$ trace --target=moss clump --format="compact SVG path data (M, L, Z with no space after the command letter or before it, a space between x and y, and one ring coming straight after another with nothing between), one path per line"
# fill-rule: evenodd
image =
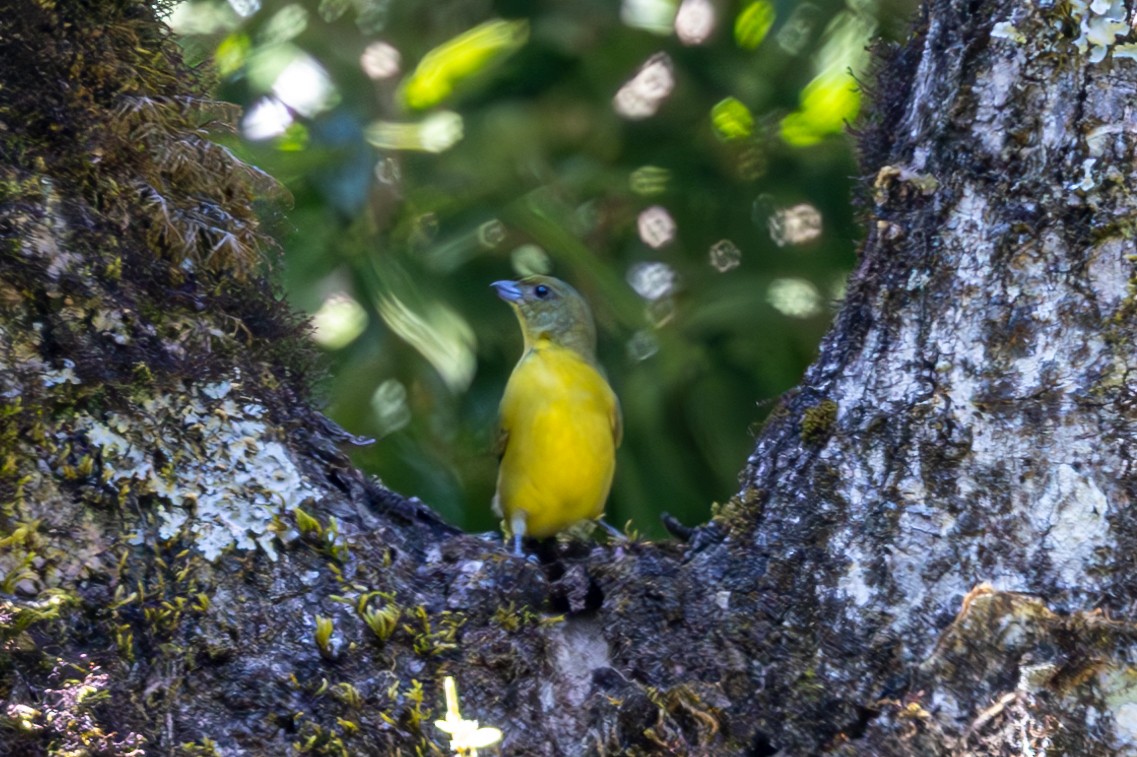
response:
M254 198L284 194L273 180L207 137L234 129L238 109L205 96L204 68L191 70L181 62L178 46L155 17L155 9L142 2L73 4L22 1L0 18L0 57L9 62L0 103L0 183L0 226L4 226L4 255L0 255L0 315L6 324L0 395L39 405L42 394L109 389L107 401L136 400L167 380L214 380L240 364L245 383L305 396L314 364L301 321L280 298L268 272L273 241L262 232L252 207Z
M802 441L807 444L817 444L827 438L831 433L837 417L838 404L829 398L815 405L805 409L802 416L800 436Z

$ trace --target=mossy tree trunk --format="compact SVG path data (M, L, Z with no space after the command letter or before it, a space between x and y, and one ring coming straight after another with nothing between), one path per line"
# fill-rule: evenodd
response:
M1137 72L1122 6L930 1L909 45L881 56L873 116L861 127L868 236L843 309L800 388L785 398L759 439L737 498L685 542L564 549L542 566L513 559L497 545L456 533L424 508L360 476L336 447L343 439L308 406L302 330L270 286L250 200L271 185L204 137L233 114L206 99L150 8L126 1L79 4L14 0L0 14L0 582L0 753L385 754L445 751L446 739L430 722L442 712L441 677L458 677L465 715L505 730L507 754L902 754L1137 753L1137 625L1133 625L1137 410L1129 366L1137 364L1131 279L1137 178Z
M861 145L871 207L863 259L850 280L848 298L814 365L760 439L743 477L750 504L731 515L754 525L732 528L727 544L747 550L763 569L752 585L765 686L755 700L771 744L796 752L828 749L868 754L1041 754L1137 754L1137 690L1133 678L1137 479L1132 466L1137 428L1133 234L1137 217L1137 60L1133 60L1132 11L1115 5L937 2L928 4L916 40L890 57L876 84L876 118L865 125Z

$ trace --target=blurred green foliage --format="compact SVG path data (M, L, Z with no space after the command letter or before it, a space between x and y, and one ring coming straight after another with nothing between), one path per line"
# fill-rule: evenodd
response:
M171 18L192 62L212 59L219 73L219 96L247 108L236 150L283 181L294 197L294 207L266 209L285 247L284 283L293 304L315 314L315 337L327 349L331 372L326 388L330 414L350 431L380 439L355 455L358 463L401 492L417 495L467 530L495 528L489 507L497 469L491 450L498 399L520 350L520 334L509 308L495 298L488 283L524 273L548 271L573 283L593 304L600 332L600 357L623 404L626 431L607 517L659 535L658 514L666 510L691 523L706 520L712 503L732 496L759 421L812 359L853 261L856 234L849 187L856 168L843 127L857 112L860 95L848 69L863 73L869 36L894 36L905 28L910 0L787 1L645 0L564 2L363 0L196 0L178 7Z

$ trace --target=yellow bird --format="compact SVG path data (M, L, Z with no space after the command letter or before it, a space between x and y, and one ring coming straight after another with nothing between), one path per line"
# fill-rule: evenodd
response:
M517 314L524 337L523 355L510 376L500 407L498 445L500 464L493 510L503 518L503 530L514 539L514 552L520 556L522 536L546 538L583 520L598 520L602 515L615 471L615 452L623 436L619 401L601 372L595 356L596 333L592 315L583 297L565 282L547 276L531 276L518 281L498 281L492 285L499 297L509 303Z

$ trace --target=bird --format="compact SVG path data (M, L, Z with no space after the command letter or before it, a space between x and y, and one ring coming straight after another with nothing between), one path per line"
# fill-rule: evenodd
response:
M504 280L491 284L499 297L510 305L519 319L524 341L522 356L510 375L500 404L497 443L499 470L493 505L507 537L512 536L515 555L521 556L522 537L547 538L582 521L597 520L602 516L615 472L616 451L622 439L622 416L619 402L596 359L596 328L587 302L570 284L550 276L534 275L516 281Z

